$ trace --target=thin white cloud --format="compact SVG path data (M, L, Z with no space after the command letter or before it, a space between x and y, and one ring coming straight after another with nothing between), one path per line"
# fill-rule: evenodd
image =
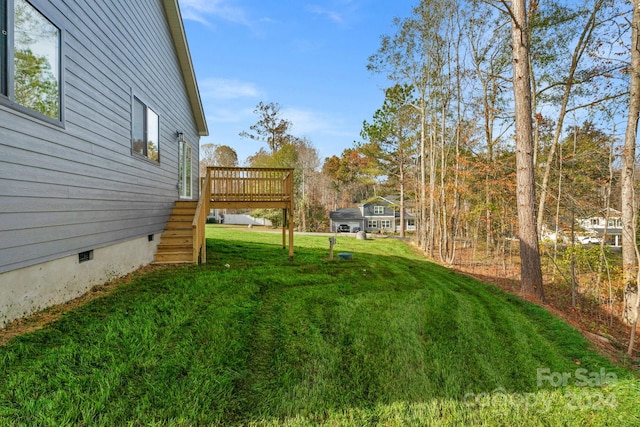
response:
M214 109L208 109L207 116L207 122L224 123L238 123L243 121L244 117L242 113L235 110L229 109L218 108Z
M312 134L341 135L348 134L339 128L342 124L343 120L337 118L325 113L302 109L294 108L283 108L281 112L283 117L290 121L293 126L292 133L297 136L308 136Z
M211 25L211 18L215 18L239 24L251 26L251 24L244 9L236 4L236 0L179 0L183 19L196 21L207 25Z
M311 13L325 17L332 22L338 24L344 24L345 20L342 14L333 10L326 9L316 5L308 7Z
M262 93L255 84L234 79L216 78L206 78L200 82L200 92L204 98L213 99L222 99L226 100L244 98L258 98L262 96Z

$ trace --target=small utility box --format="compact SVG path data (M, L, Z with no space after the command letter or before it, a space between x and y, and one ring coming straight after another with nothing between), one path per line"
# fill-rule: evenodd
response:
M351 261L352 259L352 253L343 252L338 254L338 258L342 260Z
M333 247L336 243L336 241L335 237L330 237L329 240L330 250L329 259L332 260L333 258Z

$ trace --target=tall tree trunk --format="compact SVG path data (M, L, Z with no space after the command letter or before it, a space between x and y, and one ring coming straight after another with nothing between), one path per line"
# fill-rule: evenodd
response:
M404 161L402 161L399 166L400 194L400 225L399 236L403 239L405 236L405 199L404 201L405 193L405 180Z
M622 208L622 247L624 294L625 303L623 316L623 320L628 323L632 323L635 319L636 303L638 296L636 244L636 213L634 197L634 186L636 139L638 123L638 117L640 113L640 35L639 31L640 21L640 0L633 0L632 32L631 41L630 91L629 110L622 159L621 188Z
M419 226L420 224L419 236L422 250L427 250L427 236L428 230L426 214L426 132L426 107L423 94L421 101L420 110L420 179L420 219Z
M529 47L526 8L525 0L512 0L511 5L512 27L513 70L513 77L515 104L516 138L516 183L521 265L521 288L523 293L544 300L544 296L541 266L535 214L535 186L533 156L531 94L529 67Z
M437 163L436 152L437 125L435 122L435 117L431 117L431 127L429 139L429 229L427 234L428 238L427 245L427 251L430 257L433 257L435 240L436 224L436 214L435 210L436 194L436 167Z

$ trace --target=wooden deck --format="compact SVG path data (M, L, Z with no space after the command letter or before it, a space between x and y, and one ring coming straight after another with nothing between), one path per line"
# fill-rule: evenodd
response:
M278 208L287 209L292 207L293 195L293 169L210 167L211 190L210 205L212 209L219 208L238 209L247 208Z
M283 209L282 247L287 248L287 230L288 235L289 258L293 259L294 252L293 245L293 225L294 193L293 177L294 169L286 168L255 168L233 167L208 167L206 175L202 182L200 196L192 226L193 230L193 252L194 262L206 262L205 226L207 217L211 209L253 209L262 208Z

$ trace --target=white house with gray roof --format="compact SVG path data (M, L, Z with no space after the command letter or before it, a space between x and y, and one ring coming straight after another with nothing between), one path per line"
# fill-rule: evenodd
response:
M393 233L400 230L400 213L397 209L393 199L379 196L374 202L365 203L360 205L356 208L343 208L330 212L330 227L332 232L337 232L340 225L348 225L350 231L359 230L363 230L369 233ZM405 212L405 231L415 231L415 219L412 214Z

